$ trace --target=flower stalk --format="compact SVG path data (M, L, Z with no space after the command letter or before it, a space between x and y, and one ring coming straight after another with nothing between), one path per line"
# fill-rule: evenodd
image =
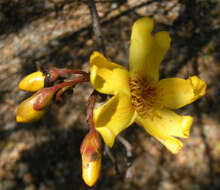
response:
M88 102L87 117L90 127L90 131L96 131L95 128L94 120L93 116L93 112L96 100L97 93L98 92L94 90L90 96Z
M93 112L96 100L97 92L93 91L89 98L88 103L87 115L90 126L90 128L89 132L86 136L83 141L80 149L82 160L82 177L85 183L90 187L94 185L98 179L100 174L101 166L101 148L102 146L100 137L98 133L95 128L93 117Z
M72 74L78 74L82 75L86 78L88 74L87 72L81 70L71 69L61 68L63 69L59 68L53 67L49 69L46 80L48 81L46 82L52 83L50 82L54 82L60 77L61 77Z
M35 122L43 117L48 107L51 102L54 95L55 93L56 95L57 100L61 98L62 97L60 97L67 87L69 87L68 88L80 83L89 81L89 74L83 71L76 70L62 69L56 69L57 75L55 76L59 76L67 73L72 74L82 74L82 76L79 76L72 80L63 82L55 85L51 87L45 88L39 90L33 95L29 98L22 102L19 106L17 110L16 118L17 122L27 123L31 122ZM39 87L42 88L42 80L41 80L43 75L41 75L40 71L38 71L36 76L36 73L28 75L19 85L23 87L26 87L25 90L30 90L33 85L36 87L35 90ZM40 86L38 81L35 77L34 79L35 76L39 77L39 73L41 77L40 80ZM65 89L57 94L56 93L57 91L63 89Z

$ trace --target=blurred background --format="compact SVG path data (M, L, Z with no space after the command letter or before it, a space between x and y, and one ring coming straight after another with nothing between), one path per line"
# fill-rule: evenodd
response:
M168 30L172 38L172 45L161 65L161 74L160 78L177 76L183 79L195 74L208 83L207 94L198 101L178 111L178 113L193 115L195 119L192 128L190 138L183 140L185 147L176 155L171 154L157 141L137 125L133 125L121 134L132 146L132 158L127 159L125 146L117 140L111 150L120 172L115 172L115 165L108 156L103 155L102 171L98 183L92 188L88 188L81 179L81 163L79 147L88 130L86 118L87 99L92 91L91 85L85 83L76 87L73 94L66 94L63 103L53 103L45 117L37 123L27 124L15 123L16 109L20 102L32 94L18 90L17 85L24 76L36 70L36 62L46 67L53 65L59 67L75 68L89 71L89 56L96 48L95 40L92 29L90 13L86 1L80 0L0 0L0 190L80 190L84 189L105 190L134 190L138 189L145 190L211 190L220 189L220 32L220 0L166 0L162 1L126 0L96 0L107 56L113 61L128 67L129 48L131 28L135 20L142 16L149 16L155 19L155 31Z

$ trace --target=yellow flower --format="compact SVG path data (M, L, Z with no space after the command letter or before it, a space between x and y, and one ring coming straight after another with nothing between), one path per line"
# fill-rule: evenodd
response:
M90 70L90 79L94 88L101 93L114 95L104 105L94 110L94 117L96 130L101 134L105 142L108 146L112 147L116 136L134 122L144 127L144 129L158 140L169 150L173 153L177 153L182 148L182 142L174 137L188 138L193 120L192 116L180 116L171 110L180 108L195 101L201 96L205 94L206 88L206 83L195 76L190 77L186 80L179 78L170 78L159 80L159 65L170 46L171 39L168 32L163 31L159 32L152 36L152 32L154 23L151 18L145 17L136 21L132 29L130 51L129 64L130 70L128 71L123 67L107 60L102 54L95 52L91 55L90 60L91 67Z
M33 92L34 92L40 89L44 88L44 84L45 76L41 71L37 71L37 72L32 73L28 75L20 82L18 86L20 90L28 91Z

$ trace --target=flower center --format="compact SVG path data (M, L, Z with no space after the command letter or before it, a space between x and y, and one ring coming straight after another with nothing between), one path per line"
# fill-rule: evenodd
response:
M158 102L157 101L158 94L158 90L156 87L156 86L155 82L149 80L143 77L133 77L129 79L129 84L131 95L131 103L132 105L141 117L145 117L148 116L151 118L153 118L155 107L157 107Z

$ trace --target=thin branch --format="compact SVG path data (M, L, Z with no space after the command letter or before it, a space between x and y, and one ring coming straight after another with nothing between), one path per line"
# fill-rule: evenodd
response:
M90 96L88 102L87 114L87 118L89 122L90 126L90 130L93 131L91 130L95 130L94 118L93 117L93 112L96 101L97 92L94 90Z
M87 82L89 81L89 77L81 76L76 78L75 79L70 81L66 81L62 83L57 84L52 87L49 88L53 91L56 91L60 89L68 86L72 86L78 84L78 83Z
M120 135L118 135L117 138L118 141L124 146L126 150L126 154L128 158L131 158L132 156L132 146L125 138Z
M99 51L104 54L105 52L105 48L102 37L100 25L99 18L96 7L94 0L88 0L88 5L90 12L92 20L93 31L94 31L96 42L97 46ZM92 94L90 96L88 102L88 106L87 115L90 125L90 130L95 130L95 127L93 119L93 112L96 100L97 92L94 90Z
M93 30L95 35L96 41L97 47L98 45L98 50L102 53L104 54L105 52L105 47L103 41L102 35L101 33L101 29L100 25L99 18L96 7L94 0L88 0L88 5L92 19Z
M116 160L111 151L109 147L105 144L104 154L108 155L108 156L112 162L113 163L116 174L120 174L119 166L118 165Z

